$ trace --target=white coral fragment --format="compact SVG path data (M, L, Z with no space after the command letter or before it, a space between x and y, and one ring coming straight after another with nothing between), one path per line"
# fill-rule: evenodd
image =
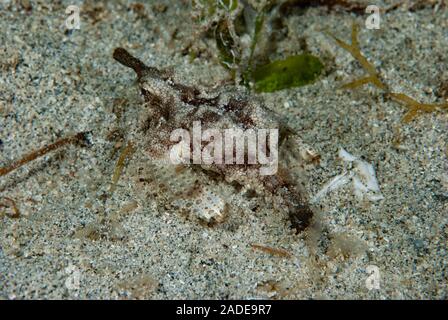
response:
M327 194L332 191L338 189L349 182L352 177L352 173L345 172L345 173L338 175L333 178L323 186L321 190L313 197L312 202L315 203L317 202Z
M378 182L376 178L374 167L365 161L359 159L342 148L338 151L338 157L345 162L349 163L353 163L353 167L349 170L333 178L323 186L321 190L313 197L312 202L315 203L320 201L325 195L334 190L338 189L352 181L353 190L356 197L361 200L365 197L371 201L378 201L384 199L384 197L381 193Z
M355 194L358 198L362 199L364 195L371 201L376 201L380 200L384 198L380 191L379 185L375 175L375 171L372 165L362 160L355 160L355 169L357 172L353 179L353 185Z
M345 149L341 148L340 149L338 153L338 157L342 160L348 162L352 162L356 160L356 157L347 152Z

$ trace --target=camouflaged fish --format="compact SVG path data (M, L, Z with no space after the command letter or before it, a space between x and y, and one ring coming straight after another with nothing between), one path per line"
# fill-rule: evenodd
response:
M289 128L282 121L278 115L266 107L260 99L249 94L246 89L235 86L225 86L211 90L183 84L176 82L174 73L146 65L122 48L116 48L113 54L114 59L136 72L140 92L144 100L144 109L148 112L141 129L145 138L144 150L149 159L140 176L156 174L159 181L149 181L156 197L163 200L165 207L179 211L189 216L193 215L206 224L211 225L222 222L228 215L230 208L238 205L234 195L243 190L252 192L256 195L278 199L280 209L287 213L291 226L298 233L302 231L310 224L313 214L297 183L292 177L286 165L287 160L292 158L295 163L303 164L319 161L319 155L308 146ZM236 144L231 146L231 153L222 150L224 142L233 142L233 137L226 141L228 131L245 135L264 133L261 137L257 134L257 141L267 143L249 144L246 149L243 139L242 149ZM251 153L255 146L264 149ZM280 151L278 157L273 151L276 147ZM268 162L255 162L263 157ZM277 132L277 136L266 133ZM228 157L235 162L230 163Z

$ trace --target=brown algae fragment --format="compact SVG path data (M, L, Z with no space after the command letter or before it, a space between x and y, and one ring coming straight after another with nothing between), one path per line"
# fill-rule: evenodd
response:
M109 188L110 193L113 193L116 187L118 181L124 168L126 159L130 158L134 150L132 143L129 142L126 146L121 152L113 173L110 189Z
M368 83L370 83L381 89L386 90L387 86L379 79L379 76L373 64L371 64L367 59L361 52L359 45L358 38L359 27L354 21L352 26L351 41L351 45L339 39L330 32L325 32L335 40L338 45L350 53L361 65L363 69L367 72L369 76L353 81L342 86L343 89L353 89Z
M403 122L407 123L413 120L418 113L423 112L432 112L443 109L448 110L448 103L440 104L428 104L420 103L412 98L402 93L389 93L389 96L394 100L404 105L410 109L405 115L402 120Z
M32 152L25 156L21 159L14 162L8 166L0 169L0 176L5 175L26 164L52 151L62 147L68 144L72 144L80 142L86 140L86 133L80 132L73 136L66 138L61 139L52 144L46 146L38 150Z
M258 250L262 251L271 255L287 258L291 258L292 256L293 255L289 252L283 249L275 248L270 247L258 244L251 244L251 246L254 250Z
M448 103L436 104L429 104L421 103L403 93L395 93L389 92L388 86L380 80L379 75L375 68L362 54L359 47L358 36L359 26L354 22L352 26L351 44L344 42L328 32L325 32L336 41L338 45L349 52L361 65L368 74L368 76L355 80L342 86L341 89L354 89L363 85L370 83L386 92L386 94L394 100L406 106L409 110L402 119L403 122L407 123L414 119L417 114L424 112L433 112L439 110L448 110Z
M20 216L20 212L17 206L15 201L13 199L6 197L1 197L0 200L0 217L5 215L9 217L10 218L19 218ZM2 210L5 209L4 211Z

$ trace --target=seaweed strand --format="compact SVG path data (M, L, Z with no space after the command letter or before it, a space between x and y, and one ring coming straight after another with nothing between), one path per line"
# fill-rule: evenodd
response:
M13 199L6 197L1 197L0 200L0 208L10 208L12 209L12 213L10 214L6 213L6 210L4 214L11 218L19 218L20 216L20 212L17 206L15 201ZM1 214L1 210L0 212Z
M272 255L277 256L288 258L291 258L292 256L293 255L289 252L283 249L275 248L262 245L258 244L251 244L251 247L255 250L259 250Z
M370 83L387 92L385 93L394 100L405 106L409 109L402 119L403 122L407 123L414 119L419 113L425 112L427 113L439 110L448 110L448 103L436 104L431 104L421 103L403 93L395 93L389 92L387 85L381 81L375 67L363 56L359 47L358 36L359 26L354 22L352 26L351 41L351 45L339 39L329 32L325 32L335 40L338 45L350 53L361 65L368 74L369 75L364 77L343 85L340 89L354 89L364 85Z
M341 40L331 33L330 32L326 32L329 36L335 40L338 45L347 51L360 63L362 67L369 75L369 76L356 80L342 86L342 88L347 88L352 89L365 84L370 83L383 90L387 90L387 86L379 79L379 76L373 64L370 63L367 59L361 52L359 45L358 37L359 27L354 21L352 25L351 40L351 45Z
M409 108L409 111L405 115L402 120L403 122L407 123L414 119L416 115L420 112L433 112L437 110L444 109L448 109L448 103L440 104L429 104L421 103L406 95L402 93L389 93L389 96L394 100Z
M85 132L80 132L73 136L61 139L52 144L46 146L38 150L32 152L28 154L22 158L14 162L8 166L0 169L0 176L3 176L30 162L54 150L62 147L66 145L76 143L85 140Z
M111 192L109 193L113 193L124 168L126 159L129 158L134 151L134 147L130 141L126 146L121 152L113 173L111 186L109 190Z

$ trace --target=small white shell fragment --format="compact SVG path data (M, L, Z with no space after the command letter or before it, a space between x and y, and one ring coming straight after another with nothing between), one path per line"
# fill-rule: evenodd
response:
M312 198L311 202L314 203L319 202L321 198L322 198L327 194L332 191L338 189L349 182L353 175L351 172L346 172L344 173L336 176L324 185L320 191Z
M353 179L353 184L355 191L355 193L359 196L357 197L362 199L364 194L371 201L376 201L384 199L380 191L379 185L375 175L375 171L372 165L364 161L360 160L355 160L355 170L357 171L357 175Z
M341 148L340 149L338 153L338 157L344 161L348 162L352 162L356 160L356 157L347 152L345 149Z
M354 168L341 174L336 176L326 183L318 193L313 197L312 202L316 203L331 191L338 189L352 180L353 191L356 197L361 200L365 197L371 201L378 201L384 199L384 197L381 193L378 182L376 178L374 167L371 164L359 159L348 152L345 149L341 148L338 153L339 158L346 162L354 163Z

